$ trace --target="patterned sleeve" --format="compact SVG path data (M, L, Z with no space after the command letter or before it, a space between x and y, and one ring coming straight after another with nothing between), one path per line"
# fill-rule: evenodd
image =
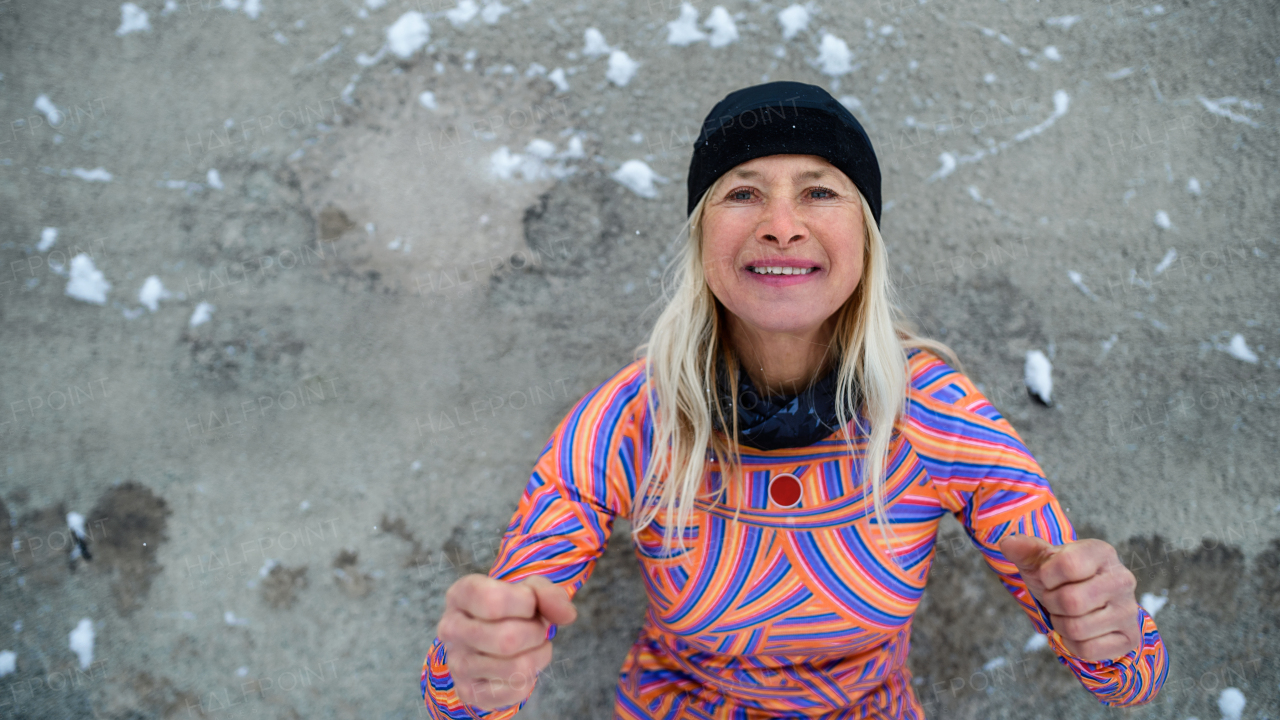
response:
M644 377L642 360L631 364L580 400L558 425L536 463L517 508L507 528L489 576L513 583L537 574L565 588L572 599L590 575L610 536L613 517L628 515L637 472L641 472L639 419ZM436 638L422 668L421 690L430 718L505 720L514 716L525 703L487 712L463 704L458 698L447 662L447 648Z
M1094 662L1075 657L1065 646L1060 635L1053 630L1048 613L1029 592L1015 566L1002 555L998 544L1008 534L1028 534L1058 546L1076 540L1076 533L1039 467L1012 426L967 378L930 354L914 355L910 420L918 454L926 465L943 504L958 518L987 562L1030 619L1037 632L1045 634L1052 649L1077 678L1104 706L1135 706L1152 700L1167 676L1168 655L1152 617L1139 606L1138 619L1143 634L1142 645L1119 659Z

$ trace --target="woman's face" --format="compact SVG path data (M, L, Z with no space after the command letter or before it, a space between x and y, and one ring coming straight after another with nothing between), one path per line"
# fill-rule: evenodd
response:
M863 211L856 187L843 172L821 157L806 155L775 155L752 159L727 172L706 200L702 220L702 259L710 290L733 315L750 330L806 336L819 329L846 301L855 290L862 276L865 238Z

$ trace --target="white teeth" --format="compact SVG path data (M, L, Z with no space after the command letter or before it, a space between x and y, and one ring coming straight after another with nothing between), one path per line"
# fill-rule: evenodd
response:
M811 273L817 268L774 267L750 267L749 270L757 274L776 275L791 275L798 274L802 275Z

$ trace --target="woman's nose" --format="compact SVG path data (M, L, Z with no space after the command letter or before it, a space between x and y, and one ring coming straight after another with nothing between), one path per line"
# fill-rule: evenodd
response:
M779 199L773 199L764 205L765 216L758 227L757 235L758 239L775 243L782 247L803 239L806 234L806 230L797 212L794 203Z

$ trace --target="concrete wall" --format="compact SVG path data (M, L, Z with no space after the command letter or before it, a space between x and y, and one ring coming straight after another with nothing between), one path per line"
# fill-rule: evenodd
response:
M264 1L258 17L205 0L141 2L151 29L121 34L118 3L0 2L0 435L0 609L0 649L17 652L16 672L1 679L0 716L23 718L420 718L416 681L449 585L462 571L484 570L542 445L568 406L628 361L653 319L659 276L685 212L684 177L698 124L725 93L769 78L816 82L847 101L870 130L884 171L884 230L905 308L927 333L946 341L1032 449L1081 533L1110 540L1140 578L1139 592L1168 598L1156 618L1173 658L1169 681L1156 706L1127 713L1098 706L1048 652L1023 650L1032 629L952 522L947 525L916 626L910 663L933 718L1213 718L1224 686L1243 690L1248 718L1280 717L1280 487L1275 474L1280 383L1277 288L1277 12L1268 1L1188 3L994 1L818 3L807 29L784 41L774 5L728 2L741 37L725 47L668 45L666 25L680 14L670 0L613 3L511 2L508 12L454 26L442 4ZM614 679L642 618L644 593L622 529L581 596L582 619L558 641L556 665L525 714L545 718L609 718ZM388 27L410 9L425 13L431 40L407 60L380 51ZM67 297L66 264L84 251L111 286L102 306ZM1053 356L1055 406L1033 405L1021 385L1023 356L1032 348ZM588 26L641 64L625 88L606 80L607 58L581 55ZM646 199L609 177L626 160L641 159L666 180ZM826 76L815 60L824 32L843 38L853 53L849 73ZM495 178L491 168L540 138L559 156ZM85 515L92 560L69 560L65 514ZM82 617L93 621L96 654L83 670L67 639ZM174 295L145 310L137 293L153 274ZM32 104L44 93L64 117L47 118ZM208 323L190 325L199 302L216 306ZM73 170L102 167L111 181L82 180ZM1227 352L1237 333L1257 362ZM39 248L44 227L59 229L55 244ZM564 68L565 93L545 73Z

